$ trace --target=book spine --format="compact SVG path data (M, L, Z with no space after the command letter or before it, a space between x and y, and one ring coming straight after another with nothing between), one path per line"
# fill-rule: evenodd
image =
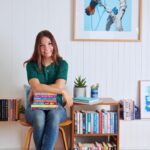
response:
M110 112L110 133L114 133L114 112Z
M82 112L79 112L79 134L83 134L83 116Z
M114 112L114 133L117 134L118 132L118 113L116 112Z
M75 110L74 115L74 133L77 134L77 112Z
M107 112L107 129L108 127L107 133L110 133L110 112Z
M102 123L103 125L102 120L103 120L102 117L102 113L103 112L99 111L99 133L102 133Z
M86 132L86 112L82 112L83 116L83 134L87 133Z
M80 116L79 118L80 113L81 112L77 111L77 134L80 134L80 127L79 129L80 125L80 121L79 123L80 119L79 120Z

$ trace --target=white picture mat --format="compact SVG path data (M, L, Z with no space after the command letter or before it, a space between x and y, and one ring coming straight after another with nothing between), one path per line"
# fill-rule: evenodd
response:
M84 31L84 17L85 9L83 8L84 6L84 1L79 0L75 0L75 13L74 20L75 18L74 24L75 22L74 29L74 39L81 40L139 40L140 26L139 19L140 14L139 13L139 0L132 0L132 17L130 17L135 19L133 20L132 21L131 28L132 28L131 32L126 32L120 31L122 32L116 31Z

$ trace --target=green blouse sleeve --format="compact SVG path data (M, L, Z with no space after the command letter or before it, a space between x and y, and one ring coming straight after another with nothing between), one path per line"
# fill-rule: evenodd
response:
M62 79L67 80L68 70L68 64L65 60L61 60L59 66L58 65L58 70L56 79Z
M28 63L26 66L27 75L28 81L33 78L38 78L37 73L38 75L36 67L34 63Z

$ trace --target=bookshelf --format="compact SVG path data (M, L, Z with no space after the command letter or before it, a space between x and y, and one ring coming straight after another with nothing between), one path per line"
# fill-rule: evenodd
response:
M111 143L111 142L115 143L116 147L117 150L119 150L119 144L120 130L119 125L120 127L119 119L120 121L120 107L119 103L111 98L102 98L101 97L100 102L97 103L92 105L75 103L74 104L71 111L72 121L72 135L71 146L71 150L79 150L74 146L81 141L81 143L89 143L102 142ZM102 126L100 127L100 120L104 120L102 118L98 120L99 123L97 132L83 132L85 131L80 132L80 130L84 130L86 125L83 125L85 123L80 124L80 122L78 125L77 120L84 122L82 121L86 119L75 118L77 117L76 113L79 112L85 112L83 111L92 112L98 112L98 117L100 118L99 114L102 110L106 110L107 109L106 113L107 112L117 115L116 122L114 125L115 131L110 129L109 130L109 132L104 132L103 129L100 131L101 130L99 129L104 127L105 124L103 124L103 127ZM108 124L109 128L111 128L113 127L110 127ZM81 125L81 128L79 127L77 127L80 126ZM76 128L80 128L79 130ZM107 123L109 124L107 120ZM83 117L82 114L81 116ZM95 129L95 124L94 127ZM109 116L111 116L110 114ZM86 123L87 125L87 122ZM107 130L107 127L106 128Z
M20 101L22 100L18 99L0 99L0 121L17 121L19 118L18 119L19 115L19 111Z

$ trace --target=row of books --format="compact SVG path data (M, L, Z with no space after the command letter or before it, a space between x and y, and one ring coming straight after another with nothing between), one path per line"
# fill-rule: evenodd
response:
M57 99L57 95L56 94L46 93L42 93L36 92L35 94L34 92L33 98L33 102L31 106L32 110L39 109L45 110L49 110L49 109L58 107L56 97Z
M20 99L0 99L0 121L15 121L19 119L19 109Z
M81 143L75 144L74 149L75 150L117 150L117 147L115 143L113 142L104 142L98 143L100 142L97 142L93 143Z
M117 134L118 132L118 113L116 112L112 112L104 110L96 111L88 111L82 110L80 111L76 110L74 115L75 121L75 134L86 134L90 133L94 134L98 134L102 133L102 134L106 133Z

